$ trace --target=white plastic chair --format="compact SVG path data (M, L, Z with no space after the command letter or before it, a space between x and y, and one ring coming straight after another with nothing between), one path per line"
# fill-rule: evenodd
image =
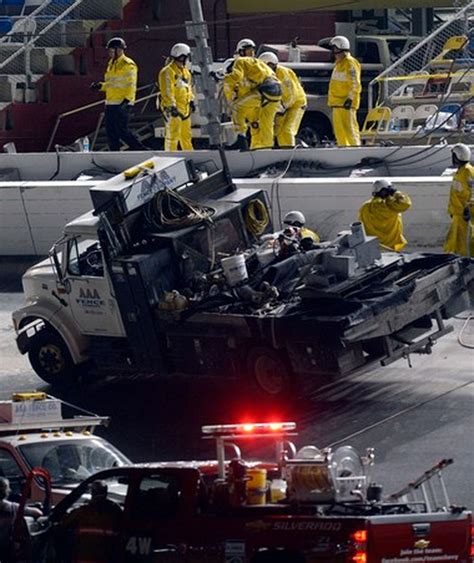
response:
M402 106L397 106L392 110L391 117L389 125L388 130L391 131L395 130L404 132L412 130L415 117L415 110L413 106L409 105L400 105Z
M24 43L24 38L33 36L36 32L36 24L35 20L27 17L16 20L12 27L12 28L8 34L4 36L0 42L0 44L6 44L10 46L22 46ZM22 37L20 41L16 40L18 37Z
M423 104L416 108L414 118L412 126L414 130L425 125L427 120L431 117L438 112L438 107L433 104Z

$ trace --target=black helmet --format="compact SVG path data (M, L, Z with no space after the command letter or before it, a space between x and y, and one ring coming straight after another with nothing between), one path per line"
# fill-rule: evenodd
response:
M112 37L107 43L106 48L108 49L112 48L113 49L117 48L124 49L124 51L127 47L125 41L120 37Z

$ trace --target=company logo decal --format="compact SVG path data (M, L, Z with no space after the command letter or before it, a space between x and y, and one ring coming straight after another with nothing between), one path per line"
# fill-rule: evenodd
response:
M76 299L76 303L82 307L93 308L99 308L104 305L104 301L101 297L97 289L84 288L80 288L79 294L79 298Z
M422 539L421 539L417 541L416 541L414 545L415 548L420 549L425 549L430 545L430 541Z

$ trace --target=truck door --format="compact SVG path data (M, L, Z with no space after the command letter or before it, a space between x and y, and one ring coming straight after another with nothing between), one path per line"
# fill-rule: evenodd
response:
M127 468L121 468L99 473L89 478L78 486L53 509L50 519L52 530L50 537L50 549L55 555L54 561L112 561L116 563L123 563L123 544L121 532L124 521L124 508L127 502L127 497L131 478Z
M2 446L0 446L0 475L8 479L10 483L11 492L11 496L10 500L18 501L26 478L26 474L24 470L9 450ZM37 487L34 488L33 500L37 500ZM35 483L33 482L33 487Z
M191 546L186 543L191 532L190 528L197 523L189 521L190 512L189 507L195 500L197 488L198 474L197 470L182 468L178 470L162 468L142 476L135 490L131 493L125 516L124 530L125 554L124 562L128 563L163 562L170 563L187 561L190 553L194 555L188 560L197 561L212 561L203 553L195 553Z
M84 334L117 337L125 335L120 314L117 303L112 291L104 265L101 249L98 241L81 236L77 236L68 240L66 250L66 258L64 283L72 315Z

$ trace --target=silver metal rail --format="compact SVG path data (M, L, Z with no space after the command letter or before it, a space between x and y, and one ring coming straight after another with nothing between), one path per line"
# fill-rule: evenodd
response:
M49 152L53 146L53 143L60 125L63 119L103 105L105 105L105 100L100 100L62 113L57 116L56 121L47 146L46 152ZM153 84L148 84L137 89L137 93L151 87L152 87L152 92L147 95L136 99L135 104L137 104L148 101L156 96L155 85ZM96 125L94 132L91 146L91 150L94 148L97 137L104 118L105 113L101 112Z

